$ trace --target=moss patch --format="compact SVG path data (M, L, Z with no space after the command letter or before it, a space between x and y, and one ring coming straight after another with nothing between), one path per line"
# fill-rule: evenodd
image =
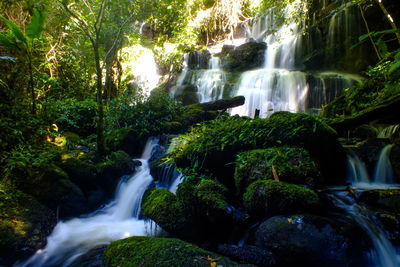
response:
M236 160L235 179L236 188L240 195L244 192L248 185L257 180L274 180L273 170L275 170L279 180L291 183L306 183L306 179L310 177L316 179L320 175L316 165L306 150L302 148L282 146L284 147L273 147L261 150L253 150L239 153Z
M289 212L310 211L318 205L319 201L318 195L312 190L295 185L283 182L279 182L272 180L261 180L253 183L248 187L243 197L245 207L249 214L255 218L262 218L268 216L279 214L284 214Z
M143 215L153 220L165 230L169 232L176 233L180 231L184 226L186 222L186 219L183 213L182 208L175 195L166 189L148 189L143 196L141 206Z
M22 253L31 253L39 247L49 233L53 224L55 221L55 216L50 210L42 205L32 197L0 181L0 259L17 260L13 257L21 256ZM23 248L27 252L22 252Z
M164 266L168 267L173 266L229 266L253 266L251 265L247 265L239 264L215 253L199 248L196 246L178 239L174 239L150 237L133 237L116 241L108 246L103 256L104 261L107 266L141 266L143 267Z

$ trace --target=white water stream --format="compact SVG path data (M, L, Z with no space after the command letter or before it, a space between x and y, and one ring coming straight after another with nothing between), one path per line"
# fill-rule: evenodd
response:
M139 219L141 200L144 191L149 187L153 180L149 168L148 160L151 156L153 149L158 143L158 139L153 138L148 141L140 161L142 165L137 168L135 174L120 183L116 191L115 200L110 203L104 208L97 211L82 218L76 218L66 221L62 221L58 223L51 234L47 239L47 244L44 248L39 250L29 259L24 263L16 266L68 266L91 249L100 245L106 245L113 241L131 236L138 236L152 234L147 231L147 226L144 220ZM172 181L171 189L175 192L180 179L177 181Z

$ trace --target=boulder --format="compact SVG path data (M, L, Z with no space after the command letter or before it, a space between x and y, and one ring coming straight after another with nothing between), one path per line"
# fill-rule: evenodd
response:
M146 190L142 198L141 208L144 216L149 218L153 220L162 228L168 232L173 233L181 233L186 225L187 221L181 205L178 201L176 196L172 193L166 189L160 189L153 188Z
M267 47L266 43L262 42L256 42L248 42L244 44L234 48L230 46L224 46L220 54L222 65L221 67L225 70L230 71L244 71L262 67L264 61L264 57L265 51Z
M315 163L306 149L295 147L281 146L283 147L273 147L265 149L252 150L239 153L236 160L235 177L235 181L237 192L241 196L249 185L253 182L259 180L274 180L274 170L280 181L284 181L289 183L306 184L306 183L319 182L320 173Z
M107 248L104 254L103 258L107 266L140 266L144 267L163 266L202 266L206 267L213 266L255 266L253 265L239 264L225 257L223 257L215 253L200 248L195 245L177 239L152 237L137 236L112 242Z
M324 217L312 215L294 215L290 216L275 216L263 222L257 229L255 233L255 244L259 247L270 251L276 255L277 261L279 266L301 265L302 266L365 266L364 257L360 250L353 249L350 241L340 227L330 219ZM357 240L360 249L363 240L362 237L358 235Z
M400 213L400 189L375 189L373 190L369 190L361 192L359 196L358 201L362 202L374 208L376 208L391 212L392 213Z
M396 143L392 148L390 154L390 160L395 176L399 178L400 176L400 142L399 143ZM400 140L400 138L399 137L399 142Z
M240 246L228 244L220 244L217 248L217 252L221 254L237 261L247 263L254 264L261 267L276 266L276 260L273 254L268 251L255 246L246 245Z
M100 186L105 190L107 196L111 197L113 194L118 183L120 179L123 175L133 174L135 170L135 163L127 153L121 150L114 152L107 158L107 160L96 165L97 171L97 181Z
M122 150L129 154L129 155L134 156L141 154L141 145L137 143L139 142L139 137L137 131L131 128L121 128L116 130L110 134L105 138L106 148L109 153L115 151Z
M28 257L38 249L45 245L46 238L50 233L56 222L56 215L48 208L39 203L35 198L7 184L0 182L0 266L11 266L18 259L22 259Z
M319 204L319 197L313 190L284 182L279 182L272 180L258 180L260 181L253 182L247 189L243 197L244 205L249 214L254 218L258 219L280 214L284 214L290 212L296 212L303 211L312 212Z

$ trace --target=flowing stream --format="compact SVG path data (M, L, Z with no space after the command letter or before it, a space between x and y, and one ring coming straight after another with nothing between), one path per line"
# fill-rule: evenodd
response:
M152 155L153 148L158 145L158 139L152 137L147 143L144 151L140 160L141 164L133 175L127 179L122 179L116 191L115 199L103 208L82 218L76 218L66 221L62 221L57 224L51 234L47 239L47 244L44 248L39 250L29 259L24 263L17 266L68 266L91 249L101 245L106 245L113 241L131 236L150 235L149 230L145 221L140 218L140 208L142 196L144 192L153 182L153 178L150 174L149 165L148 161ZM174 178L171 182L171 189L175 191L180 180Z
M366 208L359 205L350 197L346 195L348 192L341 192L331 196L333 203L338 207L344 210L347 217L355 221L369 236L373 246L370 251L369 259L371 262L372 266L379 267L396 267L400 266L400 262L397 256L395 248L393 246L386 236L385 232L375 223L371 216Z

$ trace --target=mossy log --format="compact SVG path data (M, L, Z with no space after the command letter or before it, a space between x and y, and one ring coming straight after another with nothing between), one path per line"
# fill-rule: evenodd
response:
M236 107L244 104L245 100L245 96L237 96L235 97L226 99L222 99L204 103L198 104L194 104L199 107L204 111L209 111L224 110L230 108Z
M393 124L400 123L400 117L396 114L399 114L400 110L400 97L396 97L398 98L391 99L378 105L365 109L351 116L336 118L326 122L339 133L342 133L348 130L351 130L363 124L378 120L380 122Z

